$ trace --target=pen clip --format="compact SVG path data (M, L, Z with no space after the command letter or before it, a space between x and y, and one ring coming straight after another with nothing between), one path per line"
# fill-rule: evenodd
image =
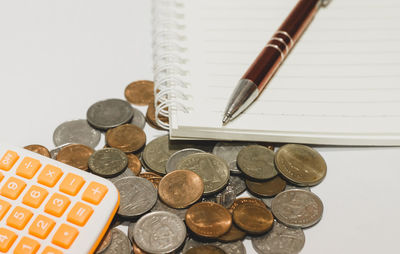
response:
M321 6L325 7L329 5L329 3L333 0L320 0L321 2Z

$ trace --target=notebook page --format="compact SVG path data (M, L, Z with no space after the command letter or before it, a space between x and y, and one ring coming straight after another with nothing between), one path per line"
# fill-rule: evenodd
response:
M177 112L173 117L171 136L187 135L195 137L226 138L234 137L241 139L258 140L263 135L278 136L309 137L321 139L328 137L347 139L357 136L364 138L368 136L373 139L399 139L400 121L400 51L398 47L400 40L400 3L393 0L352 0L333 0L329 6L320 10L311 24L269 84L256 101L239 117L223 127L221 121L227 101L237 82L297 2L293 0L267 1L257 0L242 1L238 0L226 1L221 0L207 1L189 0L186 5L185 17L188 52L188 81L191 85L190 92L193 97L188 103L192 109L190 113Z

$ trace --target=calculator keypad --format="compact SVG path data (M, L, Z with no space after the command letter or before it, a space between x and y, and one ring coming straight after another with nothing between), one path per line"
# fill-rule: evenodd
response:
M0 230L0 252L29 253L47 253L59 254L69 249L76 240L80 232L89 222L109 191L109 187L99 182L90 180L98 176L85 178L79 174L71 172L63 167L49 164L47 159L42 161L34 156L24 156L12 150L6 150L0 160L0 183Z

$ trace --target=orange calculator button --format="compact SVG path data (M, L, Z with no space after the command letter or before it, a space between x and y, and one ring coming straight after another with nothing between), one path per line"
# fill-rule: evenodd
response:
M19 166L17 167L16 172L17 175L24 177L28 179L31 179L36 173L41 166L41 164L39 160L28 157L25 157L21 162Z
M69 213L67 217L67 221L68 221L75 224L79 226L84 226L92 214L93 213L93 209L90 206L80 202L77 202L73 207Z
M108 189L106 186L96 182L91 182L87 188L83 193L82 198L83 200L96 205L100 203L100 202L104 197L108 190Z
M7 212L11 206L8 202L1 200L0 201L0 220L2 220L2 219Z
M17 238L17 234L9 230L4 228L0 228L0 251L5 253L8 252L8 251L16 239Z
M16 152L9 150L8 150L1 159L0 162L0 169L7 171L10 170L15 163L19 158L19 156Z
M1 180L5 177L4 176L1 172L0 175L0 181L3 181Z
M46 165L41 172L38 177L38 181L39 183L49 187L53 187L58 181L61 177L63 173L61 169L52 165Z
M1 195L14 200L17 199L23 190L25 188L26 184L25 182L19 179L14 177L10 177L7 181L3 186L0 191L0 193Z
M48 213L53 215L57 217L60 217L64 212L71 202L68 197L65 196L58 193L54 193L50 199L47 203L44 210Z
M17 245L14 251L14 254L33 254L37 252L40 247L40 246L39 242L35 240L25 236L23 236L19 243Z
M67 194L75 196L79 191L85 182L85 180L80 176L72 173L68 173L64 179L61 183L59 188L60 190L61 191Z
M63 254L63 252L50 246L48 246L43 250L42 254Z
M8 217L6 222L8 226L10 226L17 229L23 229L30 219L32 217L33 213L27 209L26 209L22 207L18 206L14 208L14 209Z
M38 217L34 220L32 224L29 228L29 233L32 235L37 237L41 239L45 239L49 234L55 225L57 223L51 219L47 217L42 215L38 215Z
M47 197L48 193L48 191L43 188L36 186L31 186L31 187L26 193L23 198L22 203L34 208L38 208L46 197Z
M57 245L63 248L67 248L66 249L70 247L75 239L79 233L79 231L75 228L66 224L62 224L58 229L53 237L52 242L52 243Z

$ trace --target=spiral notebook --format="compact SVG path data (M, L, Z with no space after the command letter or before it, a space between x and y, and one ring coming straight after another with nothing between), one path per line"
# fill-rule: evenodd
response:
M326 7L319 10L313 21L266 88L255 102L242 114L226 126L222 126L222 116L229 97L240 78L297 2L292 0L153 0L154 73L157 113L169 117L169 124L159 121L170 133L171 139L204 139L261 141L340 145L400 145L400 47L400 2L396 0L334 0Z

